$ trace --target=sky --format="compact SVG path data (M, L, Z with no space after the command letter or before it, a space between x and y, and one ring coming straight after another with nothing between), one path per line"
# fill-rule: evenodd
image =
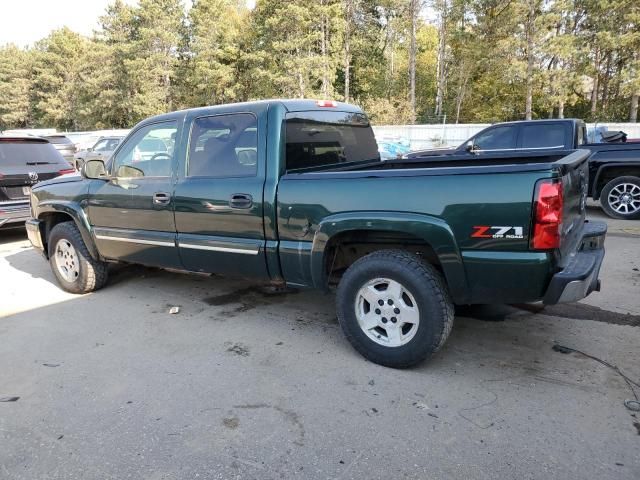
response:
M97 28L97 19L105 12L106 8L113 0L0 0L0 45L11 43L21 46L28 46L45 37L53 30L66 26L79 33L88 36ZM137 0L123 0L129 4L137 4ZM252 5L254 1L249 0L247 4ZM190 4L190 1L184 2Z

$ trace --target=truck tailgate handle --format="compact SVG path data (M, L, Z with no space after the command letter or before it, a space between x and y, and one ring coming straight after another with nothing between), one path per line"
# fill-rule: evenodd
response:
M161 192L155 192L153 196L153 203L157 205L165 205L169 203L171 198L170 194L169 193Z
M228 205L232 208L247 209L251 208L253 203L252 196L248 194L238 193L231 195Z

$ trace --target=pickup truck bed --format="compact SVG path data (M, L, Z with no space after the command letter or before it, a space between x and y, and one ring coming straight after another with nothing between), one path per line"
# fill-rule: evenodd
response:
M488 156L481 159L413 160L380 161L368 119L356 106L324 101L275 100L204 108L171 113L143 121L122 142L107 165L97 159L87 162L79 176L46 182L34 188L32 198L33 217L27 224L30 241L45 254L62 288L82 294L106 284L109 262L126 262L199 272L232 274L295 287L335 289L338 318L348 339L365 357L387 366L404 367L419 363L441 347L451 329L454 304L545 301L551 303L579 300L597 288L606 226L584 222L587 187L587 150ZM159 150L139 155L137 145L152 138Z
M524 156L537 152L543 155L560 153L564 150L581 149L589 151L589 182L588 195L595 200L599 200L606 214L614 218L631 219L640 218L640 143L585 143L587 136L585 123L577 119L546 119L500 123L487 127L456 148L452 149L436 149L411 152L406 155L407 159L438 163L442 161L473 159L480 161L483 157L500 155L505 157Z

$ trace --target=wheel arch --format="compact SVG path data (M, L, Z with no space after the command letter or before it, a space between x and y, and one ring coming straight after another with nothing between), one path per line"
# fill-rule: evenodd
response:
M45 201L38 204L38 219L41 220L40 231L45 255L48 259L48 238L53 227L60 223L68 221L73 221L77 227L88 250L92 257L96 260L101 260L100 256L91 233L91 228L87 218L80 206L71 202L57 202Z
M318 226L313 239L311 253L311 274L314 287L324 289L328 288L332 275L336 270L336 260L345 246L356 249L346 259L348 264L369 253L380 249L397 248L415 253L437 268L442 274L453 298L456 303L464 303L469 292L461 255L453 233L447 223L441 219L427 215L398 212L354 212L333 215L324 219Z
M596 172L593 184L592 198L595 200L599 200L602 191L605 185L610 181L618 177L625 176L635 176L640 177L640 162L634 163L608 163L600 166Z

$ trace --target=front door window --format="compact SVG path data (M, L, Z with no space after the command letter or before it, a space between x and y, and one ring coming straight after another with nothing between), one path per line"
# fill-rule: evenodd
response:
M169 177L172 171L173 153L177 128L176 122L164 122L146 126L140 129L131 137L127 141L118 152L114 160L112 175L119 178L148 177Z

